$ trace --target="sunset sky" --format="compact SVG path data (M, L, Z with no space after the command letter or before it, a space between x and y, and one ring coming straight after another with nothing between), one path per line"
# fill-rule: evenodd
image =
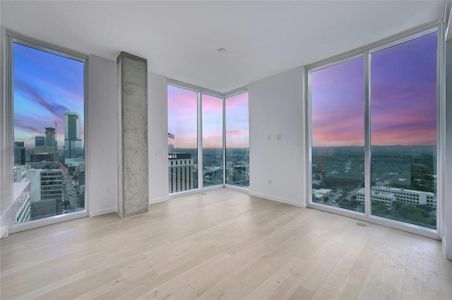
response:
M399 45L376 52L371 55L371 113L372 145L432 145L436 143L436 67L437 33L432 33ZM313 146L353 146L364 145L364 57L357 57L342 63L311 73L313 140Z
M196 148L197 142L197 93L189 90L173 86L168 86L168 132L175 136L173 143L175 148Z
M313 146L343 146L354 145L352 146L364 145L364 77L363 73L364 63L363 57L359 57L347 61L312 73L311 78L312 123L313 135Z
M203 127L202 131L203 137L203 148L222 148L222 118L222 99L220 98L208 95L202 95L202 121Z
M14 100L14 141L23 141L29 146L34 146L34 136L44 136L45 127L54 127L54 123L57 122L57 138L59 147L64 146L64 111L78 112L80 116L80 135L83 140L84 132L84 63L15 43L13 44Z
M226 99L226 146L229 148L245 148L249 147L249 122L248 99L248 92L237 95Z
M197 143L197 93L189 90L173 86L168 86L168 132L175 135L173 142L175 148L195 148ZM228 147L238 148L239 147L248 147L248 96L246 92L227 99L226 104L226 142ZM209 95L203 95L202 109L203 113L203 148L220 148L222 143L222 122L221 103L220 99Z
M432 33L411 41L373 53L371 57L371 83L372 145L431 145L436 143L436 67L437 33ZM60 146L63 146L64 120L64 111L77 111L80 116L80 132L83 139L84 119L84 63L15 43L13 47L14 55L14 107L15 141L25 141L28 146L33 146L35 136L44 134L44 128L57 122L58 130L57 138ZM335 146L364 145L364 57L357 57L347 61L312 73L311 82L313 134L313 146ZM197 93L169 85L168 90L168 131L176 136L174 143L176 148L195 148L197 141ZM226 99L226 138L228 147L248 147L248 95L245 93ZM204 96L203 107L203 125L204 147L209 148L221 147L221 102L211 96Z

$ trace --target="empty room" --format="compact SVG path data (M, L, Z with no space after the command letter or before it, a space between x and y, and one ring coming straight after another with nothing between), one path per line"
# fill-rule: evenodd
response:
M24 1L0 0L0 299L53 299L177 299L232 300L363 299L452 300L452 1L377 0L333 1Z

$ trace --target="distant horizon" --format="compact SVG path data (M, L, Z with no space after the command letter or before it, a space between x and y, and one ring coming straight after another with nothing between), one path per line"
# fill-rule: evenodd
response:
M174 148L174 150L180 149L183 150L196 150L199 148L195 147L193 148L191 147L186 147L182 148ZM249 149L249 147L247 146L245 147L229 147L225 149ZM222 147L216 148L208 147L204 147L201 149L206 150L210 150L223 149Z
M430 144L422 145L424 144L414 145L403 145L397 144L399 145L371 145L371 147L436 147L436 144ZM311 146L314 148L345 148L349 147L360 148L365 148L365 146L355 145L332 145L330 146Z

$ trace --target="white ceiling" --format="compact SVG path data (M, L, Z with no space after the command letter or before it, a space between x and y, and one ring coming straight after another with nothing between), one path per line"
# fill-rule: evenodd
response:
M277 73L302 65L308 64L375 41L418 25L438 19L442 14L445 1L365 1L343 2L338 1L266 2L176 2L86 1L63 2L45 1L2 1L1 20L4 26L19 33L86 53L114 59L120 51L126 51L148 58L150 71L176 79L222 92L226 92ZM221 47L227 48L227 53L219 54L216 50Z

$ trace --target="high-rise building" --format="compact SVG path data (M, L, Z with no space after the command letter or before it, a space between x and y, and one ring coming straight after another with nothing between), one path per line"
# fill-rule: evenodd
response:
M14 164L17 165L25 165L25 149L24 142L23 142L17 141L19 142L14 142Z
M35 136L35 147L38 147L45 146L45 137L43 136Z
M84 192L86 182L85 173L85 166L86 165L82 164L76 167L75 175L76 174L78 179L77 182L77 189L80 194L83 194Z
M180 192L193 189L194 185L194 167L193 160L189 153L168 153L169 181L169 189L170 193Z
M56 129L52 127L45 127L45 136L35 136L35 146L31 154L30 158L30 162L52 162L58 160L57 152Z
M38 146L34 148L34 152L31 157L31 162L44 162L42 161L51 162L56 161L55 148L52 146Z
M25 181L27 177L27 170L31 169L30 163L26 165L24 165L14 166L14 182L16 183Z
M63 189L63 177L61 169L31 169L27 171L27 178L31 183L31 220L37 219L62 213L64 196Z
M31 205L30 201L31 199L30 195L31 189L31 182L24 180L26 181L16 182L14 185L14 198L16 203L18 204L15 216L15 223L24 223L28 222L31 218Z
M66 112L64 115L64 129L65 151L65 157L70 158L74 157L80 154L81 150L81 142L79 128L79 117L78 113L72 112Z
M169 132L168 133L168 153L173 153L175 148L174 145L175 135Z
M56 129L52 127L46 127L45 130L45 146L52 147L54 148L54 152L57 152L57 148L56 133Z

